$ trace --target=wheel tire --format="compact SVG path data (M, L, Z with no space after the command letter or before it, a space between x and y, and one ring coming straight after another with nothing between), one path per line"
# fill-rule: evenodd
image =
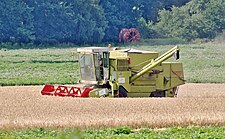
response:
M178 87L174 87L172 91L172 94L175 96L173 97L177 97L178 93Z
M165 97L166 95L165 91L154 91L153 93L152 91L149 97Z
M123 86L119 86L119 90L118 88L119 93L119 97L127 97L127 91Z

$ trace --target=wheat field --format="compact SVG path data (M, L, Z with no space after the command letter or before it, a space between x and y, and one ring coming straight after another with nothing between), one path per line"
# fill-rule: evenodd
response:
M197 125L202 126L207 125L218 126L225 125L225 84L185 84L179 88L178 97L176 98L88 98L82 99L65 97L43 96L39 93L43 86L31 86L9 87L0 87L0 130L11 129L18 129L42 127L45 128L63 128L67 127L84 128L94 128L109 127L128 126L134 128L148 127L153 128L158 128L179 126L181 127Z

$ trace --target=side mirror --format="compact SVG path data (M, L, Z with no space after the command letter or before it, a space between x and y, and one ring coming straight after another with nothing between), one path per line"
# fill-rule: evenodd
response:
M177 60L180 58L180 53L178 49L175 54L176 61Z

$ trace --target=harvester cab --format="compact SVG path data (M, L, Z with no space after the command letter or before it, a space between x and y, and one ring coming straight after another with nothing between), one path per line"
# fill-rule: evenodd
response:
M80 69L80 83L89 84L102 84L106 83L109 79L109 58L109 54L110 48L106 47L88 47L86 48L78 48L77 50L78 54L78 58Z
M164 62L168 59L174 55L179 60L179 49L177 46L160 56L157 52L138 50L130 48L128 49L115 49L108 47L93 47L79 48L77 49L79 65L80 69L80 83L84 84L85 88L83 94L81 89L75 89L79 87L70 87L69 89L65 85L63 89L55 89L51 85L51 91L48 91L48 89L43 89L46 94L54 95L60 94L64 94L59 96L90 97L150 97L171 97L176 96L178 86L185 83L184 79L183 68L182 63L174 62ZM56 90L60 90L60 93L56 93Z

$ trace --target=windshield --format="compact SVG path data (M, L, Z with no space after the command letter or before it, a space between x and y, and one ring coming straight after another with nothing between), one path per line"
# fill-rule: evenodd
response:
M93 54L79 54L79 62L80 68L81 80L92 81L96 81L95 70L94 65Z

